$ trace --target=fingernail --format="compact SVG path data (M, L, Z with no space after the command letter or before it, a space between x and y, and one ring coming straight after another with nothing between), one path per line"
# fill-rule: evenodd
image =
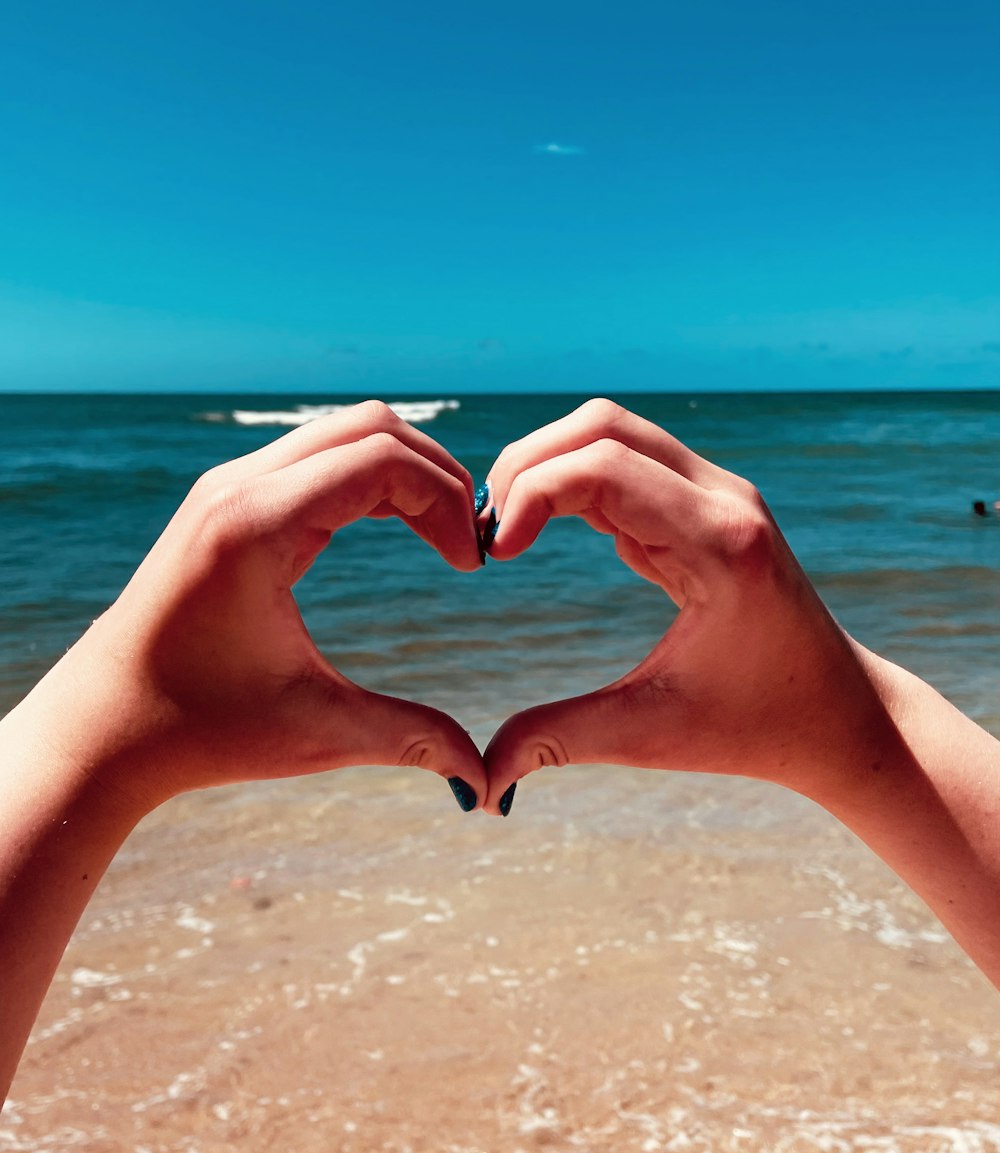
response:
M500 813L503 817L507 817L511 809L517 785L517 782L513 782L507 789L500 798L498 805Z
M474 499L475 515L480 515L486 507L490 499L490 494L488 485L484 483L475 490Z
M491 509L487 523L482 533L482 546L484 550L488 550L492 546L499 528L500 523L496 516L495 509Z
M466 782L458 776L448 778L448 783L459 805L464 812L468 812L474 809L477 803L477 795L474 789Z

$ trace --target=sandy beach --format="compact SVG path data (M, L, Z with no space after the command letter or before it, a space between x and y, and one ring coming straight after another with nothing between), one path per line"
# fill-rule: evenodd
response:
M1000 1000L922 905L863 847L815 806L757 783L593 768L538 775L525 782L507 822L453 812L443 783L425 774L367 770L184 797L153 814L133 835L83 919L45 1004L0 1123L0 1147L13 1151L213 1153L278 1149L292 1153L474 1153L587 1150L614 1153L881 1150L905 1153L1000 1150Z

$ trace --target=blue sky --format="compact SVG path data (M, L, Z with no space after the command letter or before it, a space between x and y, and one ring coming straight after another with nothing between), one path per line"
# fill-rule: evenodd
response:
M994 0L579 3L408 3L57 2L5 5L0 58L0 389L283 389L375 393L510 389L1000 387L1000 6Z

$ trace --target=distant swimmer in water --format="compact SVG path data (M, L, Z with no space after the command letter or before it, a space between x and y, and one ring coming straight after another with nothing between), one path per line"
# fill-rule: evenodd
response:
M975 500L972 505L974 513L979 516L984 517L988 515L985 502L981 500Z

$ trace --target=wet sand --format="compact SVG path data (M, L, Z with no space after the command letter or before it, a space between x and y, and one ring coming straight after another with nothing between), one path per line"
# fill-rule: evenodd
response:
M1000 1149L1000 1000L917 899L843 829L808 802L751 782L585 768L535 776L523 783L508 821L461 814L443 783L425 774L367 770L184 797L151 816L134 834L86 913L50 992L0 1122L0 1148L11 1151L373 1153L478 1153L548 1151L733 1153L879 1150L889 1153L990 1153Z

